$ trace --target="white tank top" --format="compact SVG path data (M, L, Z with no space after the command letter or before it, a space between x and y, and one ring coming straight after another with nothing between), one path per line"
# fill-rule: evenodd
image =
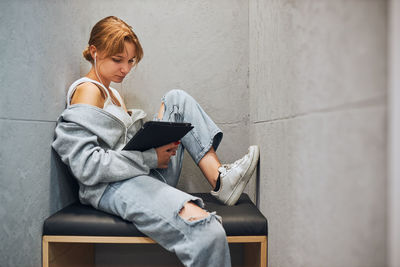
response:
M121 105L121 106L118 106L113 103L109 93L107 89L106 89L104 85L96 81L86 77L83 77L74 82L69 88L67 95L67 107L71 106L70 100L71 102L71 98L77 87L79 85L85 82L90 82L100 86L103 90L106 93L107 97L104 103L103 110L104 110L110 113L116 117L123 122L126 127L129 127L133 122L131 116L126 112L122 106L123 100L122 99L120 95L116 89L110 87L113 93L117 98Z

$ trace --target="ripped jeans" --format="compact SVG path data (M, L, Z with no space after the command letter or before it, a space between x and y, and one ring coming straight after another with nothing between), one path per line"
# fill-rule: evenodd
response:
M186 202L191 201L204 208L202 199L176 189L181 171L184 149L186 149L196 163L210 150L211 146L216 150L222 138L221 131L192 97L183 91L179 90L171 90L161 99L165 106L162 121L189 122L195 127L182 139L176 154L171 159L167 169L152 169L148 176L139 176L126 180L109 184L99 203L99 209L119 216L126 220L130 221L142 232L154 240L166 249L175 253L182 263L187 266L210 267L214 266L219 267L231 266L229 248L224 230L221 223L221 218L212 211L207 217L197 220L187 220L180 217L179 213Z

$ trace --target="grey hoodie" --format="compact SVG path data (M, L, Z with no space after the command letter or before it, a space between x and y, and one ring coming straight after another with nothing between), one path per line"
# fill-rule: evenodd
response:
M157 156L155 149L150 149L145 152L120 150L126 143L140 128L143 123L143 118L147 115L142 111L136 110L134 122L127 128L121 120L109 113L101 109L94 106L83 104L77 104L71 106L63 111L58 120L55 132L55 139L52 146L77 179L79 184L79 195L80 201L84 204L90 204L97 208L101 197L106 188L109 183L123 180L142 175L148 175L151 169L156 168L158 163Z

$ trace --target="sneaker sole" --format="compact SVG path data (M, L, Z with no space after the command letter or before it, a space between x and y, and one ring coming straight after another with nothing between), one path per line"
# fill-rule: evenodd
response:
M226 202L224 203L227 205L231 206L235 204L244 190L245 187L249 181L254 172L256 168L255 168L257 164L259 157L260 152L258 146L252 146L251 145L250 150L254 149L254 152L251 163L249 167L244 175L237 184L233 190L230 196Z

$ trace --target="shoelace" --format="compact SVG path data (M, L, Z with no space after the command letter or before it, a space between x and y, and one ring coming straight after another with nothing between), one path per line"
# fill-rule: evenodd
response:
M218 171L220 172L221 176L225 176L231 169L237 166L248 157L248 154L245 155L245 156L237 160L233 163L229 164L224 164L219 167Z

